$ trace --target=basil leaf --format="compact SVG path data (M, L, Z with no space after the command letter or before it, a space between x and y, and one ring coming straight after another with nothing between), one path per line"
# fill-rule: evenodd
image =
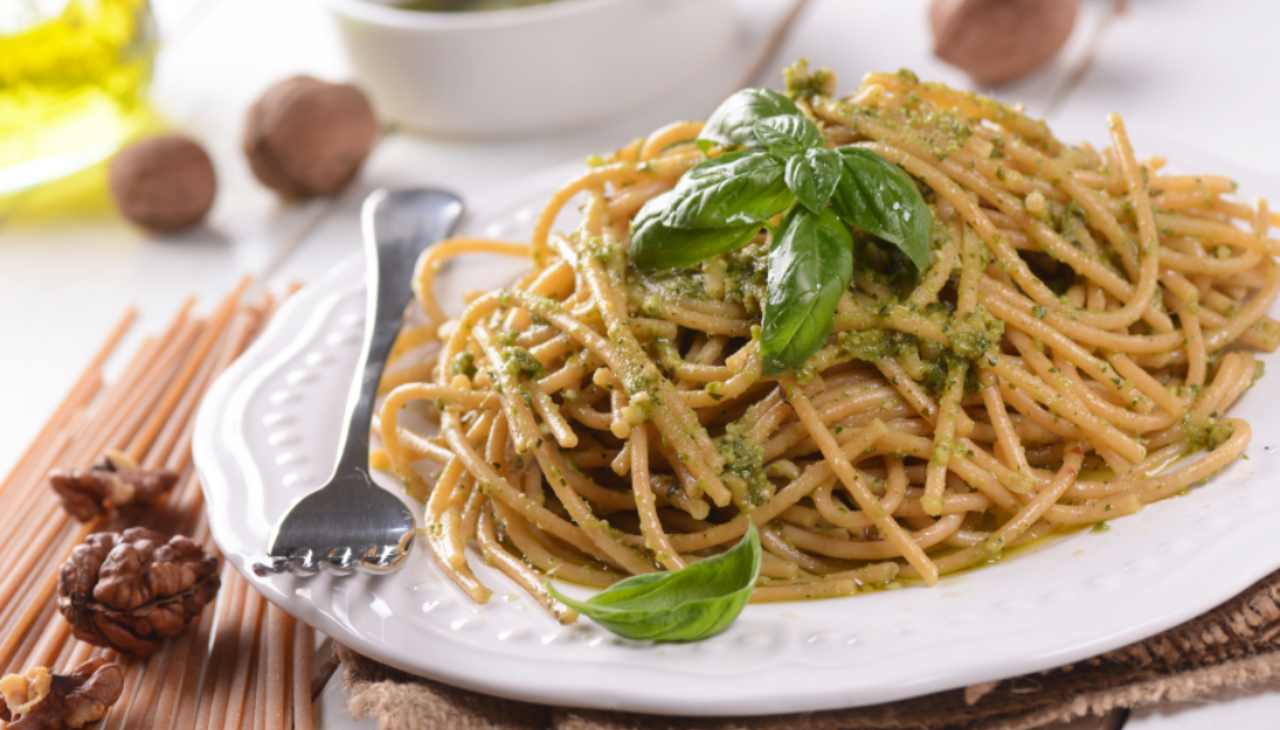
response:
M633 226L630 248L630 258L639 269L648 271L666 268L678 268L691 266L704 260L738 248L751 241L760 230L761 226L757 224L734 226L722 228L690 229L671 228L660 221L660 215L653 216L647 221L641 221L638 214Z
M747 532L735 547L720 555L691 564L680 570L650 573L624 579L586 601L580 601L564 595L549 584L549 590L555 598L614 633L629 639L668 642L696 641L708 638L724 630L736 619L748 601L758 576L762 559L759 537L754 524L749 522Z
M795 199L784 183L784 163L764 152L735 152L701 163L685 173L671 192L675 193L668 205L664 221L667 225L678 228L705 228L752 223L762 223L790 206Z
M855 147L844 147L837 150L843 161L844 170L832 200L832 206L845 222L896 246L912 261L917 271L922 272L929 267L930 235L933 216L912 179L899 167L886 161L871 151Z
M804 208L795 208L776 235L770 250L767 281L767 296L764 308L761 345L765 372L769 374L800 366L823 345L832 328L836 308L841 296L848 287L853 271L852 237L846 225L829 208L816 215Z
M840 181L843 169L841 156L834 150L819 147L807 149L802 153L787 159L784 176L785 185L795 194L798 201L812 212L819 213L824 209Z
M689 266L705 259L744 245L754 237L764 223L794 204L795 196L785 185L783 163L763 152L737 152L704 162L687 172L672 190L650 199L633 219L631 229L630 258L642 270Z
M748 88L736 92L723 102L709 117L698 138L723 146L754 146L756 141L753 132L754 123L758 120L783 114L799 114L799 109L791 99L773 90L760 88Z
M813 122L801 114L788 114L770 117L756 121L752 128L753 135L758 143L771 153L784 158L801 153L807 149L820 146L824 142L821 133Z

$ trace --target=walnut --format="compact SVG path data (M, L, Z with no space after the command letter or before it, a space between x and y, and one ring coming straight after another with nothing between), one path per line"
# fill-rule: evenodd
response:
M172 471L141 469L125 455L114 451L106 454L99 463L88 469L55 470L49 474L50 484L62 501L64 508L81 522L86 522L112 509L130 505L153 505L176 485L178 475Z
M1079 0L934 0L930 9L929 19L934 36L934 54L943 60L964 70L979 84L998 85L1015 80L1043 66L1059 52L1071 34L1079 9Z
M8 723L9 730L62 730L66 728L82 728L103 719L122 692L124 679L121 667L102 658L85 661L69 675L52 674L45 667L36 667L21 675L11 674L0 679L0 719Z
M249 109L243 141L243 147L253 172L263 184L287 196L302 197L333 194L342 189L355 177L376 140L379 132L375 114L365 94L354 85L331 83L300 75L278 82L267 89Z
M167 540L160 534L144 528L131 528L121 533L106 532L92 534L76 548L60 571L58 608L80 640L114 649L125 654L144 658L156 651L164 640L180 634L214 598L220 585L218 560L206 555L199 545L185 536L176 536Z
M211 160L201 145L188 137L177 134L166 134L136 142L117 153L110 163L108 173L110 190L121 213L134 224L159 232L177 231L194 225L202 220L212 205L216 191L216 177Z

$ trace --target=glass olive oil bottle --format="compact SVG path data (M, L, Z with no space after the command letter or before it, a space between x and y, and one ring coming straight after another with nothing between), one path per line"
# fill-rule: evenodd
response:
M145 115L145 89L150 79L155 50L155 32L147 0L0 0L0 197L79 171L108 157L129 137Z

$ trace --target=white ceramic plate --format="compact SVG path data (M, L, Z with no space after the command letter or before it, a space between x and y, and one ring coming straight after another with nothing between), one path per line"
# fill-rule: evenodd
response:
M298 579L289 576L259 577L246 569L264 551L271 526L289 505L328 473L334 457L338 424L362 329L361 262L349 259L287 303L262 336L213 387L199 415L194 446L214 536L229 560L269 599L347 646L396 667L470 689L518 699L555 704L687 715L741 715L813 710L882 702L1048 668L1078 660L1154 634L1219 604L1280 565L1280 489L1276 486L1280 380L1274 366L1235 412L1256 427L1248 455L1204 487L1114 522L1107 533L1080 532L993 567L946 579L934 589L915 588L835 600L749 607L728 632L702 643L654 646L618 640L585 620L570 628L558 625L502 575L473 560L478 574L498 591L488 605L473 605L443 577L422 548L394 576ZM535 205L571 171L562 170L528 181L520 196L473 201L471 232L520 237L528 231ZM463 289L492 287L507 281L515 269L486 260L446 272L443 299L455 303ZM1247 191L1277 190L1249 185L1257 175L1240 177ZM1231 170L1217 161L1200 169Z

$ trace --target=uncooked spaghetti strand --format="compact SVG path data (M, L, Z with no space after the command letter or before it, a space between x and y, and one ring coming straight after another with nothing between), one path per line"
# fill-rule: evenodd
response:
M185 354L186 360L174 377L167 391L139 434L135 435L125 452L136 462L142 462L169 415L202 365L205 359L230 323L244 293L252 283L252 279L246 276L219 305L210 318L208 327Z
M101 370L104 363L115 351L138 317L138 309L129 306L109 331L66 395L15 462L0 484L0 498L19 479L25 476L24 469L32 465L39 450L51 440L57 430L65 426L75 410L83 407L99 389L102 383Z
M121 408L109 414L102 425L95 424L89 437L73 457L73 463L84 463L92 460L109 445L122 446L135 439L154 406L163 396L171 373L182 365L185 344L203 328L198 324L188 321L183 312L173 323L179 328L156 359L149 362L139 382L147 383L136 391L127 393ZM42 609L49 604L57 584L57 574L50 574L29 591L30 602L14 602L14 611L21 611L0 645L0 667L9 667L20 644L37 620ZM78 526L68 533L63 531L70 517L60 509L55 518L41 526L41 532L32 543L18 543L47 545L55 554L64 555L88 535L95 525ZM31 566L45 552L24 550L10 566L11 571L0 585L0 595L11 594L12 587L31 573ZM59 533L63 533L62 540L54 540ZM32 521L33 528L40 523Z

